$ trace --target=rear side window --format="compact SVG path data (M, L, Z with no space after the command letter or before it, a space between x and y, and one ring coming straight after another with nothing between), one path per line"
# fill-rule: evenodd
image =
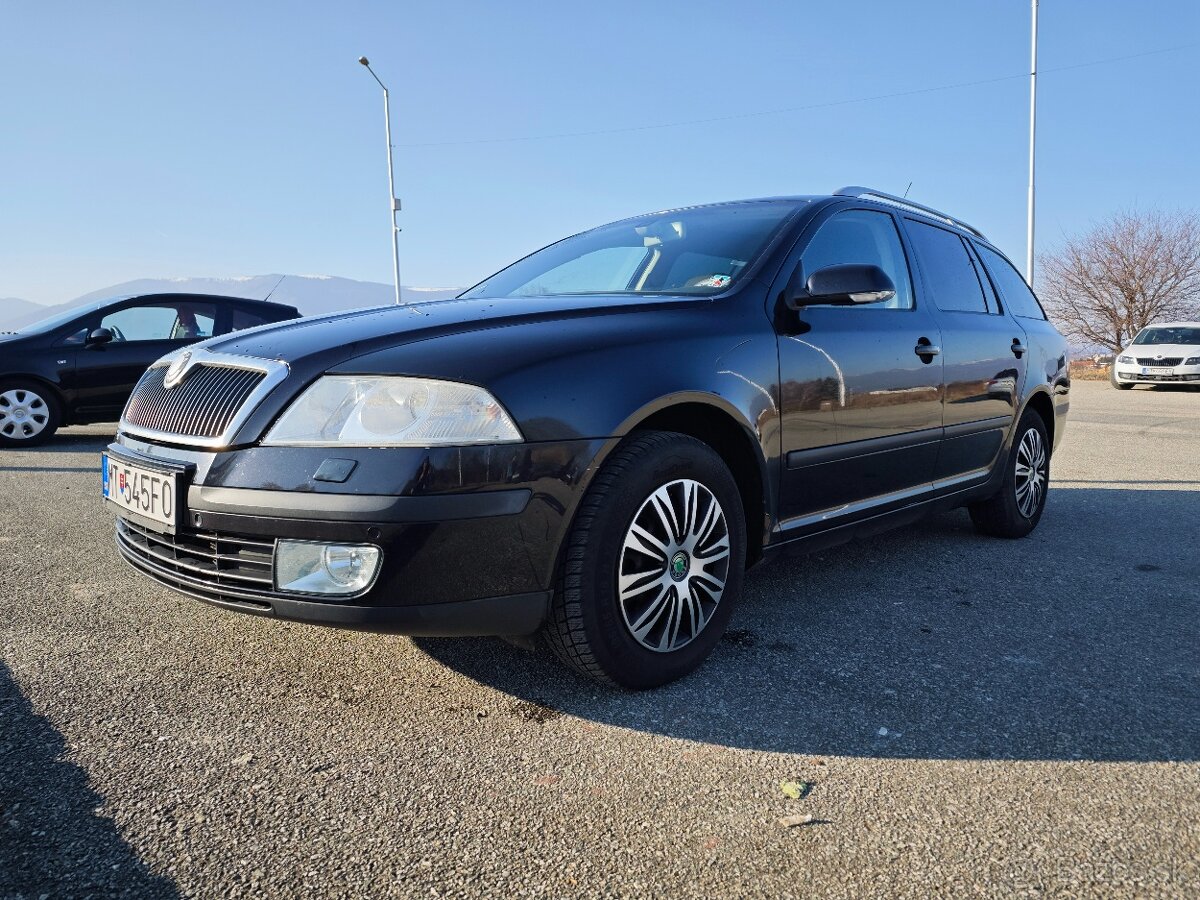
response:
M1015 316L1033 319L1045 320L1046 316L1037 299L1022 277L1009 262L997 253L982 245L976 245L990 276L994 282L1008 311Z
M944 311L987 312L985 297L976 269L961 238L953 232L917 221L909 219L906 225L914 246L926 287L937 307Z
M894 220L888 213L865 210L849 210L835 215L822 225L804 250L802 257L802 274L806 279L818 270L831 266L849 264L876 265L889 275L896 289L896 295L889 301L862 305L854 309L910 309L913 305L911 279L907 263Z
M276 321L275 317L268 317L256 312L252 312L235 306L232 311L231 320L231 331L237 331L265 324Z

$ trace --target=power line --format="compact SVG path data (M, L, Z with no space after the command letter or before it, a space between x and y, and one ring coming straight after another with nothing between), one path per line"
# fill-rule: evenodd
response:
M444 141L401 143L395 147L409 149L528 142L596 136L685 127L784 114L955 90L1029 78L1029 72L1014 74L882 94L766 110L746 112L717 117L594 130L567 132L539 135ZM1200 43L1191 43L1069 65L1040 69L1039 74L1067 71L1125 61L1198 47Z

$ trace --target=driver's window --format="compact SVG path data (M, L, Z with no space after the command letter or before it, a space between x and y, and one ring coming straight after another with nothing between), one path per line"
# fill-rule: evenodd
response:
M105 315L99 324L113 333L113 342L185 340L194 341L213 336L216 315L215 305L208 303L181 302L175 303L128 307Z
M802 274L805 279L818 270L829 266L853 264L862 265L876 265L889 275L896 288L895 296L889 301L861 305L853 308L862 309L910 309L913 305L913 293L910 272L894 220L886 213L867 210L850 210L833 215L819 230L805 249L801 260Z

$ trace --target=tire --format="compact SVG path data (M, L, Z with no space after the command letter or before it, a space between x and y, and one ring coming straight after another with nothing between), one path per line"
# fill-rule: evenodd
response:
M722 637L742 584L746 555L746 530L741 496L731 473L715 450L693 437L671 432L650 431L633 434L607 459L582 501L565 545L559 579L544 633L547 643L568 666L599 682L635 690L657 687L686 675L701 664Z
M1045 425L1040 415L1032 409L1027 409L1020 420L1005 467L1005 477L1001 488L994 496L968 506L972 521L977 531L994 536L1008 538L1021 538L1032 532L1039 522L1044 510L1049 482L1050 445ZM1031 471L1036 473L1036 479L1023 473Z
M61 406L53 391L35 382L19 380L7 380L0 383L0 447L10 447L35 446L43 443L53 436L61 422Z

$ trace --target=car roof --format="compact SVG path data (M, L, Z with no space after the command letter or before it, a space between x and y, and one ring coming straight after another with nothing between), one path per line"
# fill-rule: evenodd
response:
M868 188L848 187L829 194L781 195L725 201L665 209L630 217L634 219L689 210L757 203L782 202L822 206L832 203L860 203L919 219L943 228L948 228L974 240L1003 255L982 232L959 219L919 203Z
M117 302L122 302L133 299L156 299L185 297L189 299L199 300L207 302L244 304L253 306L268 307L283 309L295 309L293 305L266 300L229 295L212 294L181 291L177 292L157 292L135 293L114 296L98 301L100 305Z
M1166 322L1152 323L1146 326L1147 329L1152 328L1168 328L1179 327L1200 328L1200 321L1184 321L1180 322Z

